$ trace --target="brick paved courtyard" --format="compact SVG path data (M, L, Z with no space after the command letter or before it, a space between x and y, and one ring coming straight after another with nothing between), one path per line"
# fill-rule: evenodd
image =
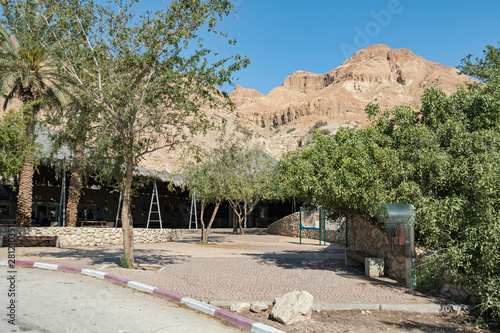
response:
M49 248L17 248L16 259L67 265L104 271L129 279L145 283L192 298L203 300L252 300L271 301L276 297L293 290L305 290L313 294L315 302L329 303L350 302L385 303L418 303L435 302L435 300L415 293L389 279L383 278L378 279L367 278L358 270L344 266L344 253L345 247L341 244L318 245L318 241L306 240L299 246L299 239L266 234L261 230L248 230L253 234L232 236L229 229L217 229L212 231L209 241L215 245L197 245L200 231L183 230L183 239L177 242L154 244L136 244L136 261L143 265L153 265L154 270L132 270L117 267L122 251L121 247ZM0 260L5 260L7 253L5 247L0 251Z

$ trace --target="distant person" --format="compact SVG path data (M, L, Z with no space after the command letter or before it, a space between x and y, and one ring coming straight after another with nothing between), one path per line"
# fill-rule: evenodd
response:
M85 207L83 207L79 214L80 221L81 220L87 220L87 208Z
M31 222L35 224L39 223L38 222L38 220L34 211L32 211L31 214Z
M92 209L90 209L88 213L88 220L93 220L94 218L94 214Z
M103 221L103 214L102 212L98 207L97 211L96 216L97 214L97 220L99 221Z
M48 221L45 215L41 210L39 213L38 220L38 224L41 226L46 226L48 223Z

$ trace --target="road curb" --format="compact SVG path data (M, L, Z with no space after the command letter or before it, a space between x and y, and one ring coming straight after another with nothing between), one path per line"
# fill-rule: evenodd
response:
M191 308L224 320L232 323L244 329L257 333L285 333L275 328L226 310L222 309L210 304L189 298L151 286L136 281L126 280L117 276L103 272L89 269L84 269L61 265L15 260L13 265L21 267L30 267L62 271L90 276L127 286L133 289L139 290L180 303L182 303ZM9 266L9 260L0 261L0 266Z
M356 310L376 310L397 311L401 311L425 313L454 312L464 311L472 307L468 305L451 304L419 303L314 303L311 310L320 311L333 311ZM219 307L227 307L234 303L254 303L257 301L247 300L211 300L206 302ZM272 301L264 301L262 302L271 305Z

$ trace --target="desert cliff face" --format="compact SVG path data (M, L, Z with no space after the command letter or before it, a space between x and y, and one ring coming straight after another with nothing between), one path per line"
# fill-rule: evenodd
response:
M266 96L254 90L251 95L247 89L239 87L229 94L237 107L237 111L241 117L245 118L264 128L278 128L300 121L309 116L320 117L326 121L338 123L346 123L355 121L366 123L365 108L368 103L376 103L385 108L403 104L417 104L425 88L433 86L438 86L448 93L454 90L457 86L471 80L465 76L459 75L456 69L426 60L407 49L392 49L385 45L377 44L358 51L340 66L325 74L317 74L301 71L294 72L284 80L283 85L274 89Z

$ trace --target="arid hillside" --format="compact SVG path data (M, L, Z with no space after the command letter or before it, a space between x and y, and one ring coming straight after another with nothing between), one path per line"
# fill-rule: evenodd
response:
M403 104L418 106L421 95L426 87L437 86L449 94L460 85L473 80L464 75L460 75L456 69L427 60L407 49L394 49L382 44L377 44L358 51L338 67L325 74L317 74L298 70L285 78L283 84L265 95L254 89L238 86L229 94L236 107L236 111L222 110L205 110L216 122L224 118L227 122L227 135L250 139L248 145L258 147L268 154L278 159L284 152L292 150L306 142L311 128L317 123L322 125L319 129L326 133L333 133L342 126L348 126L360 128L368 124L364 109L368 103L378 103L383 109ZM177 172L182 166L181 154L186 151L185 147L180 147L174 151L160 150L148 155L141 165L158 171ZM205 136L195 138L193 142L203 146L215 146L218 133L210 133ZM18 106L14 103L8 107Z
M274 89L266 96L253 89L248 89L238 86L230 95L238 109L238 114L264 128L277 128L299 121L309 116L321 117L328 121L343 124L358 121L364 123L366 119L363 108L369 103L377 103L385 108L403 104L418 103L424 89L431 86L439 86L446 92L451 92L458 85L470 80L467 76L459 75L457 69L426 60L407 49L392 49L382 44L377 44L358 51L340 66L325 74L317 74L301 71L294 72L284 80L283 85Z
M404 104L418 107L421 95L426 88L434 86L439 87L447 93L451 93L460 85L474 80L464 75L460 75L457 69L427 60L407 49L394 49L382 44L377 44L358 51L338 67L325 74L317 74L298 70L285 78L282 86L277 87L265 95L254 89L238 86L229 94L236 107L235 112L217 111L215 115L228 119L228 132L240 137L251 136L250 144L258 147L273 157L278 158L285 152L294 149L307 141L310 129L319 122L327 124L318 128L322 131L333 133L339 128L345 126L360 128L367 124L367 118L364 111L367 104L376 103L385 109ZM153 169L168 155L160 151L151 155L144 163ZM212 134L198 141L202 145L211 144L214 138ZM177 154L170 152L169 157L174 158ZM176 165L175 161L167 164Z

